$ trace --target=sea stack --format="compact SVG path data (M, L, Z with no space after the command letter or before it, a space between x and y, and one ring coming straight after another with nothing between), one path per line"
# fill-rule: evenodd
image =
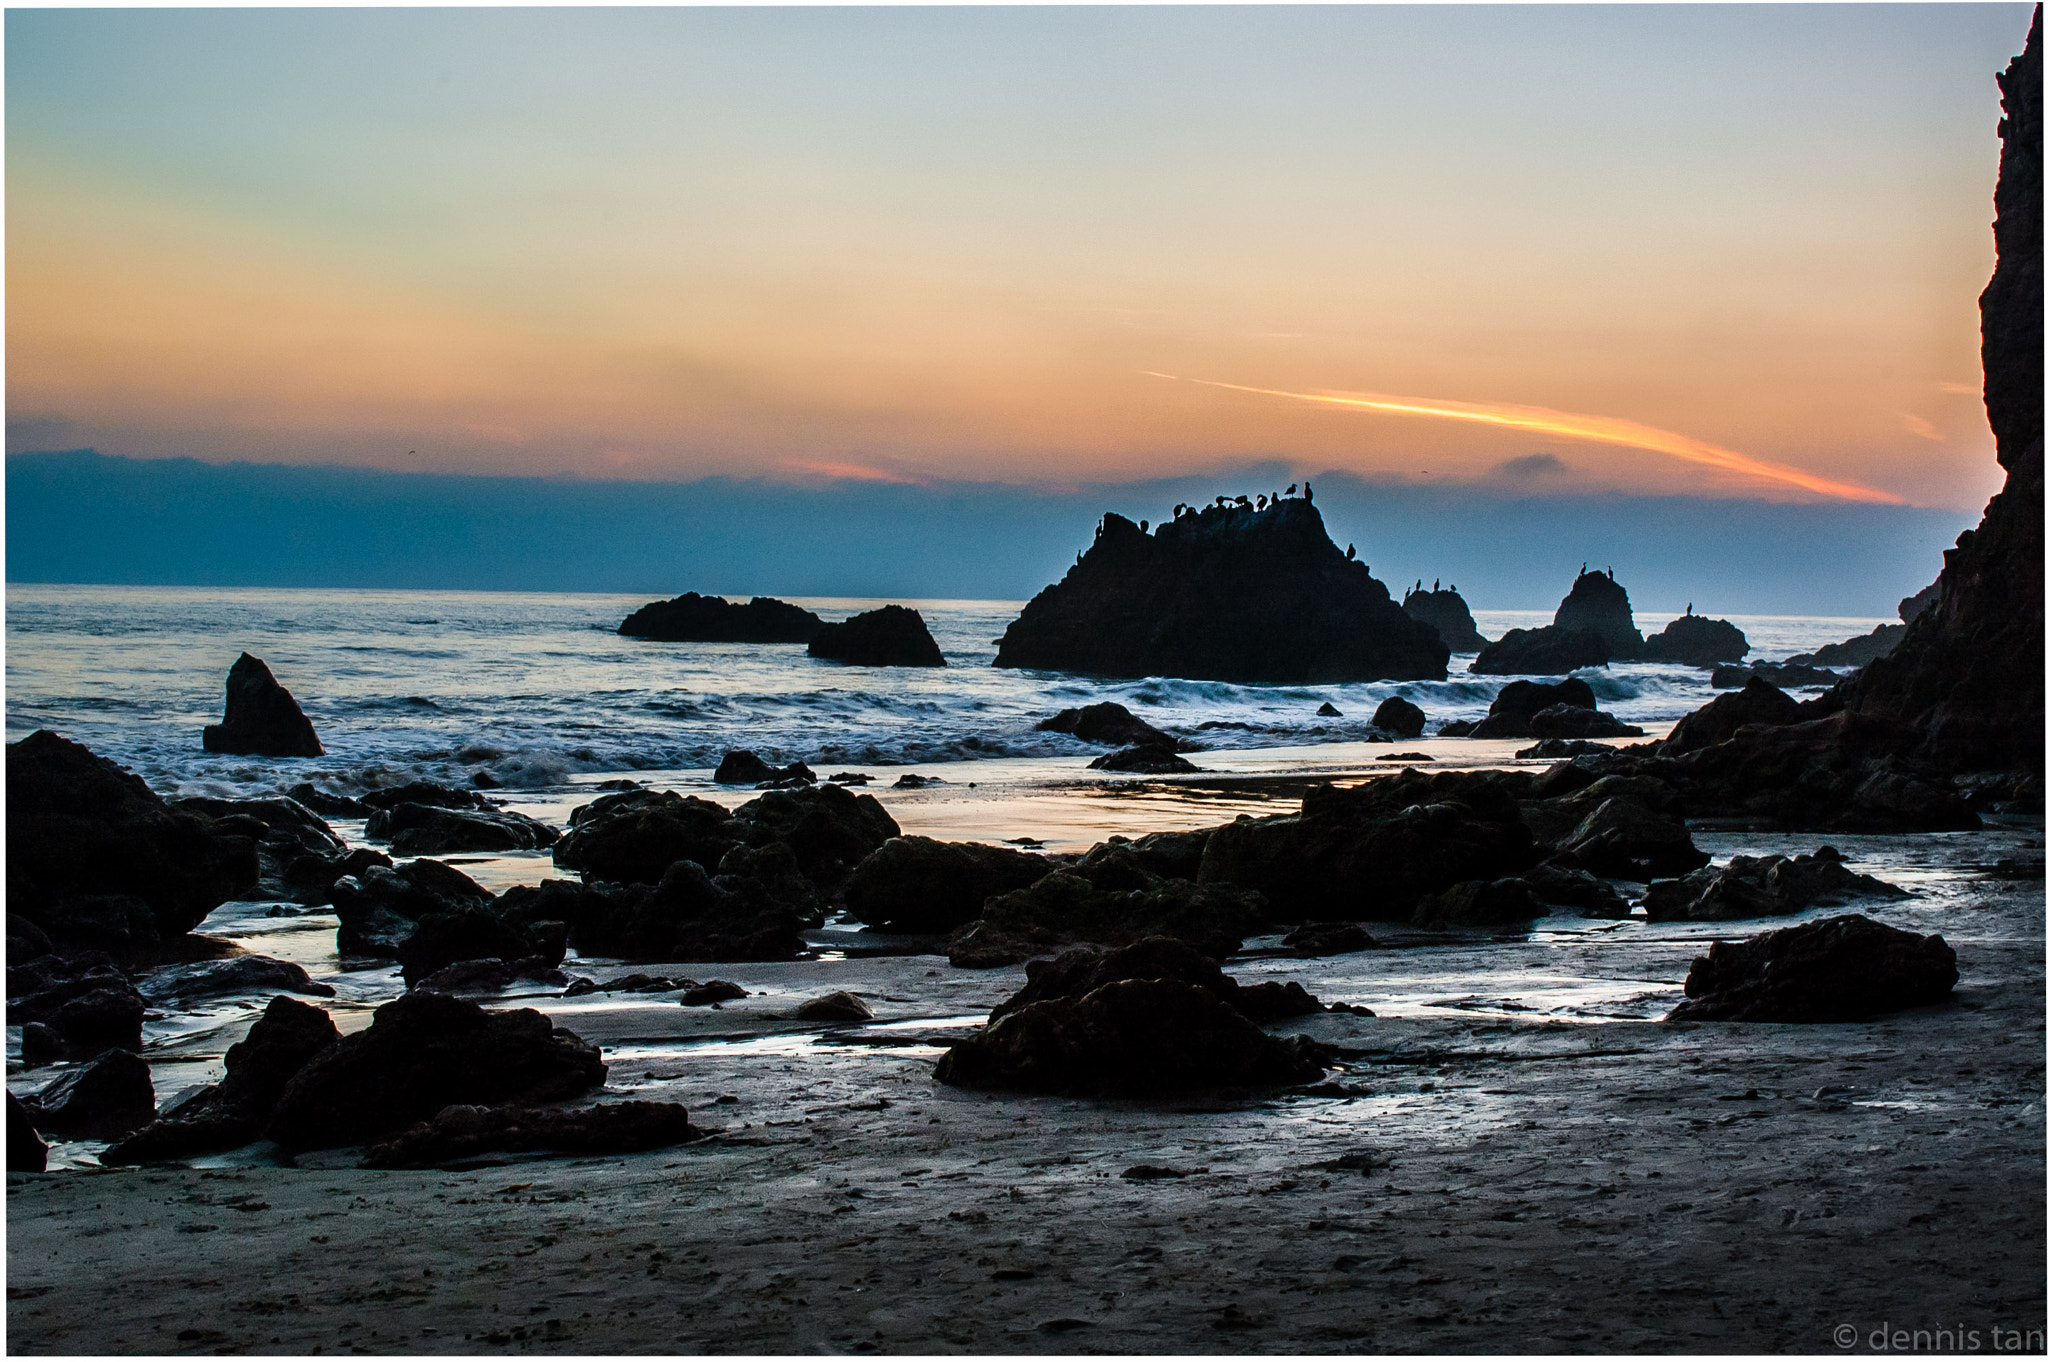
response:
M288 690L280 685L262 660L243 652L232 666L225 682L225 708L223 722L203 729L203 749L214 753L276 757L317 757L325 754L312 725Z
M1434 627L1442 641L1455 653L1476 652L1486 647L1488 642L1477 630L1466 602L1453 586L1449 590L1433 589L1425 591L1418 587L1404 595L1401 608L1412 617Z
M1312 683L1443 678L1450 650L1432 627L1405 614L1382 583L1331 541L1311 501L1286 496L1259 509L1245 499L1186 512L1152 530L1113 513L1101 520L1093 543L1061 581L1039 592L1001 638L995 666L1075 671L1123 677L1156 675L1237 682Z
M893 604L857 615L841 623L822 625L810 641L808 651L811 656L854 665L940 667L948 665L917 610Z
M1626 590L1618 584L1610 570L1582 571L1554 616L1553 627L1595 633L1607 643L1611 660L1631 660L1641 657L1645 641L1634 625L1631 605Z
M691 592L670 600L653 602L631 613L618 628L619 635L673 642L809 643L825 622L814 613L772 597L755 597L739 605L721 598Z

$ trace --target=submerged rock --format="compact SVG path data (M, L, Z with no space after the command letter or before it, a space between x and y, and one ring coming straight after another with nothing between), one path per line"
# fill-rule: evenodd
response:
M24 1104L35 1131L75 1139L120 1140L150 1122L155 1113L155 1098L148 1063L127 1049L110 1049L54 1081Z
M1390 696L1377 707L1371 721L1374 727L1400 738L1412 739L1420 736L1426 723L1426 714L1420 707L1400 696Z
M683 1104L633 1100L574 1110L505 1106L451 1105L394 1138L371 1146L365 1153L364 1168L428 1167L489 1152L549 1151L564 1154L605 1154L639 1152L668 1147L701 1138L705 1132L692 1126Z
M1740 661L1749 651L1747 639L1741 630L1730 622L1687 614L1668 623L1662 631L1646 640L1641 653L1643 660L1684 663L1704 667Z
M1465 601L1456 589L1422 591L1419 585L1404 595L1401 608L1413 618L1434 628L1442 642L1454 653L1476 652L1485 648L1488 642L1478 631Z
M312 725L288 690L279 684L263 661L243 652L232 666L225 682L225 710L222 724L206 726L202 735L203 750L216 753L276 757L317 757L325 754Z
M1467 670L1479 674L1560 675L1588 667L1605 666L1613 655L1608 643L1596 632L1547 626L1536 629L1514 629L1480 652Z
M1643 656L1645 643L1635 626L1628 594L1608 571L1582 571L1575 580L1570 591L1554 615L1553 626L1559 629L1589 632L1598 635L1607 646L1611 659L1633 660Z
M808 649L810 656L854 665L944 667L946 662L918 611L898 605L889 605L856 615L843 622L823 625L811 638Z
M892 838L857 865L845 889L846 911L858 921L892 932L944 933L978 917L987 898L1027 886L1054 869L1054 863L1037 854L977 843L945 843L921 836Z
M1648 886L1643 902L1649 921L1721 921L1792 914L1814 906L1836 906L1856 897L1904 898L1907 892L1874 877L1848 871L1837 849L1824 845L1810 856L1734 856L1725 867L1699 869L1681 878L1655 881Z
M1742 942L1714 941L1706 956L1694 958L1685 983L1686 999L1668 1016L1667 1021L1852 1022L1946 1000L1959 976L1955 952L1939 935L1921 935L1880 924L1860 915L1846 915L1766 933Z
M1066 733L1085 741L1121 747L1156 746L1171 751L1180 750L1177 740L1138 718L1122 705L1114 702L1102 702L1079 708L1066 709L1034 726L1037 730Z
M690 592L676 598L650 603L632 612L616 630L621 635L659 641L684 642L809 643L825 622L816 614L773 597L755 597L740 605L719 597Z
M294 1151L365 1143L428 1119L449 1105L527 1104L568 1099L603 1084L606 1070L598 1049L532 1009L494 1012L462 999L435 993L412 993L377 1008L369 1027L316 1054L286 1085L265 1133Z
M1311 502L1288 497L1261 509L1234 505L1195 510L1151 531L1116 514L1104 516L1093 543L1061 581L1040 591L1002 635L995 666L1088 672L1120 678L1157 675L1242 682L1315 683L1443 678L1449 651L1430 626L1406 615L1364 565L1349 560L1330 540Z

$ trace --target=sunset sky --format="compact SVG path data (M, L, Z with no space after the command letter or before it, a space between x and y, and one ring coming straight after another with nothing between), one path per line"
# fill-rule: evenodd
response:
M1998 71L2025 38L2024 4L1762 6L13 11L6 14L8 448L624 479L969 480L1061 485L1180 475L1277 459L1293 469L1548 492L1688 493L1977 508L2000 481L1980 402L1976 298L1991 270Z

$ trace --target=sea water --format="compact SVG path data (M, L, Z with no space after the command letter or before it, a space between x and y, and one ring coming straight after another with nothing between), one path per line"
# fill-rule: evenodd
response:
M645 595L11 585L6 596L6 734L11 742L40 727L59 732L132 769L165 795L266 793L307 778L341 791L421 779L468 784L479 778L534 795L611 774L708 770L728 748L748 748L776 763L802 758L815 768L920 766L1099 754L1102 749L1033 726L1059 709L1110 699L1215 753L1225 769L1256 770L1258 753L1360 743L1381 700L1401 694L1439 722L1480 718L1508 678L1469 674L1470 655L1454 657L1445 681L1254 686L1167 678L1119 679L992 667L997 639L1023 605L1014 601L913 600L950 664L945 669L856 667L809 658L801 645L659 643L619 636L615 628ZM224 674L242 650L263 658L312 719L328 755L280 762L203 753L200 730L221 717ZM1623 663L1580 671L1610 713L1654 730L1713 698L1706 670L1675 664ZM1758 658L1777 659L1869 631L1878 619L1735 616ZM1475 611L1485 635L1548 623L1546 613ZM874 600L799 598L796 602L834 620L885 603ZM1636 621L1647 634L1671 617L1644 613ZM1327 702L1343 717L1318 717Z

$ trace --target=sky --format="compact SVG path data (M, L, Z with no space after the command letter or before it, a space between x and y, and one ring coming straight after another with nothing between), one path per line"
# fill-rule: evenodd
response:
M671 481L730 476L815 485L962 480L1054 489L1263 465L1548 497L1619 494L1977 509L2000 482L1981 405L1975 298L1991 272L1998 71L2025 37L2026 5L1829 5L470 9L8 10L6 21L8 447L462 474Z

